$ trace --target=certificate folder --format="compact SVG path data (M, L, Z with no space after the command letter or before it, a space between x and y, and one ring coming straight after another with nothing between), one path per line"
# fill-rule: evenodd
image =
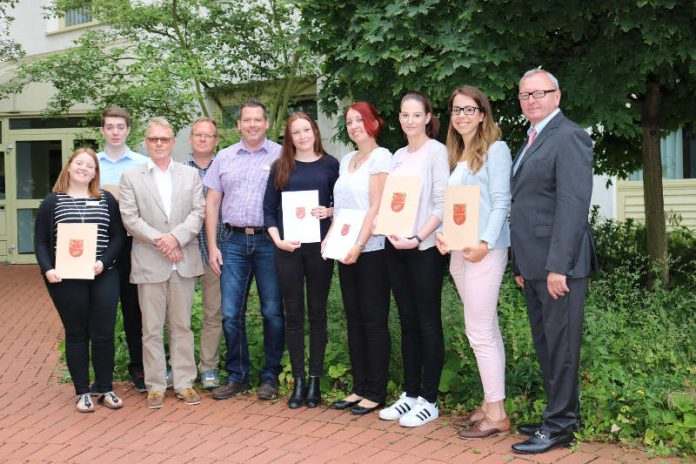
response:
M418 210L422 181L419 177L397 176L388 175L386 181L381 200L374 233L378 235L399 235L405 237L412 236Z
M366 215L366 211L345 208L341 208L334 219L331 233L329 236L323 256L324 258L341 260L345 258L348 252L356 243Z
M444 226L444 239L447 245L450 250L462 250L467 247L473 247L478 246L479 240L478 220L479 216L480 188L478 185L459 185L447 187L445 191L445 208L443 220Z
M309 191L292 191L282 192L283 236L284 240L300 241L302 243L315 243L321 240L320 220L312 215L311 211L319 205L319 197L317 189Z
M58 223L57 228L56 257L56 264L55 269L57 274L63 279L78 279L93 280L95 276L94 271L94 267L96 260L97 236L97 224L71 223Z

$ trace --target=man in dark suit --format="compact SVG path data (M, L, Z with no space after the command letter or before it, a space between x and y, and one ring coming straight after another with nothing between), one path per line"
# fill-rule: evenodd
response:
M539 68L526 72L520 82L518 96L523 113L530 123L527 142L517 155L513 164L511 183L511 241L513 256L513 270L517 284L524 289L532 335L539 360L548 400L541 424L520 426L520 432L531 435L526 441L512 445L513 450L522 453L541 453L570 443L579 423L579 388L578 375L584 306L589 274L596 266L588 217L592 188L592 140L586 131L563 115L559 108L561 93L557 79L551 74Z

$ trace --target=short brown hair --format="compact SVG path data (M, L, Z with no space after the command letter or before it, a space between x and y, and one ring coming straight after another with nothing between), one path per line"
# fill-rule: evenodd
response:
M83 153L88 154L92 159L95 165L95 175L88 185L89 196L99 198L100 194L99 188L100 182L100 175L99 162L97 157L95 151L87 147L83 147L74 151L62 169L52 189L53 192L67 194L70 184L69 167L75 157Z
M212 118L208 117L200 117L198 118L192 122L191 127L192 131L197 124L202 123L208 123L212 124L215 128L216 133L217 135L217 129L218 129L216 121Z
M247 101L240 106L239 111L239 118L241 118L242 114L244 108L261 108L262 110L264 119L267 119L267 112L266 108L263 103L257 100L252 100Z
M127 127L131 128L131 118L129 112L121 107L112 106L114 107L109 107L105 109L102 113L101 118L101 127L103 128L105 124L106 117L115 117L122 118L125 120Z

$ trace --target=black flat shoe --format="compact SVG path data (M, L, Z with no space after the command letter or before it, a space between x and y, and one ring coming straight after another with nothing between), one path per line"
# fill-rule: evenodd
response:
M377 410L383 407L385 403L378 403L378 404L372 407L368 407L357 405L357 404L350 409L353 414L358 415L363 415L368 414Z
M563 432L556 434L551 434L547 431L543 430L537 430L534 435L530 437L525 441L512 445L512 449L516 452L526 454L537 454L546 452L558 447L567 446L571 443L574 438L573 433L567 432Z
M349 409L353 407L358 404L361 400L349 401L348 401L344 399L336 402L333 404L332 408L338 410L344 410Z
M541 428L541 424L536 423L538 424L523 424L518 426L517 431L521 434L529 436L531 436L535 434L535 432Z

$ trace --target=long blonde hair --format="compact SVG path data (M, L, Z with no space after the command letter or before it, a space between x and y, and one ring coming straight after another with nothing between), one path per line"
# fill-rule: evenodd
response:
M473 99L483 116L483 120L479 125L476 133L473 139L473 155L470 159L466 159L468 169L475 174L481 168L485 161L489 146L501 138L502 132L492 118L492 109L489 100L483 92L475 87L466 85L455 89L450 96L448 104L448 110L451 115L454 98L458 95L464 95ZM466 149L464 139L455 129L452 121L453 117L450 117L446 142L448 153L450 168L451 171L461 159Z

